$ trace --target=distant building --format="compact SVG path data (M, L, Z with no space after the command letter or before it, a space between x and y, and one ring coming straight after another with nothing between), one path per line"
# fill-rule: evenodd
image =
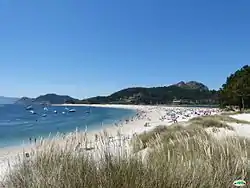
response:
M172 102L173 105L188 104L191 104L192 102L186 99L178 99L180 100L174 99Z
M172 101L173 105L177 105L181 104L182 100L177 100L175 99Z

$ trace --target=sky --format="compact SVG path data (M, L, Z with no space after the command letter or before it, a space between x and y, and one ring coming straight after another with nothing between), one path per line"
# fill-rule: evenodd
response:
M99 95L108 95L123 88L138 86L164 86L183 81L195 80L203 83L211 89L218 89L226 81L226 77L238 69L250 63L250 0L244 0L99 0L0 0L0 96L23 97L21 96L36 97L42 94L53 93L68 95L79 98L84 98Z

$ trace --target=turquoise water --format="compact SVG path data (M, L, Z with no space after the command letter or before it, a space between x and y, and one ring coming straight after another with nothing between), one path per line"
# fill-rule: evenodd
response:
M65 107L59 106L54 106L48 107L48 111L44 110L43 106L33 106L33 111L37 114L33 114L22 105L0 105L0 147L2 147L18 145L29 142L30 136L32 139L42 137L40 136L47 137L50 133L54 135L59 132L64 133L75 131L77 127L79 131L80 130L85 130L86 125L88 126L88 130L96 130L101 128L102 122L104 126L109 124L114 123L122 119L125 119L135 114L135 111L124 109L107 108L89 107L67 107L70 109L74 108L77 111L69 113ZM57 110L57 113L53 112Z

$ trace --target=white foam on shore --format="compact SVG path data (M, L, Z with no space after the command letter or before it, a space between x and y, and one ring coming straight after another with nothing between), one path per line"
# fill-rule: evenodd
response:
M111 125L105 128L109 135L116 136L119 130L122 134L131 138L134 133L138 134L151 130L160 125L168 126L168 125L172 124L171 114L177 114L176 118L179 121L187 121L192 118L200 115L204 115L203 112L209 111L213 114L218 113L217 109L200 108L178 107L159 106L127 105L98 105L100 104L92 105L84 105L86 104L81 105L77 104L78 105L70 105L68 104L64 106L88 106L99 107L116 108L131 109L137 111L137 116L128 119L124 121L117 122L116 127L115 125ZM9 159L12 165L15 161L14 156L21 153L25 152L29 152L33 146L28 146L24 147L20 146L21 147L12 147L4 148L0 149L0 178L4 176L4 175L8 169L8 161ZM90 131L88 135L89 135L93 138L95 134L99 134L101 130ZM65 140L61 139L57 142L64 142L61 144L66 144ZM144 125L148 122L148 126Z

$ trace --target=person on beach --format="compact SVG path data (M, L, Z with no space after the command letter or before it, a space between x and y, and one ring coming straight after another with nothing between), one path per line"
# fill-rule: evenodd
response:
M30 154L26 152L25 154L26 158L29 158L30 156Z
M177 117L175 117L174 119L173 117L173 122L176 123L177 123Z
M80 149L81 143L79 142L75 148L75 151L78 151Z
M96 143L98 140L98 136L99 135L95 134L95 139Z

